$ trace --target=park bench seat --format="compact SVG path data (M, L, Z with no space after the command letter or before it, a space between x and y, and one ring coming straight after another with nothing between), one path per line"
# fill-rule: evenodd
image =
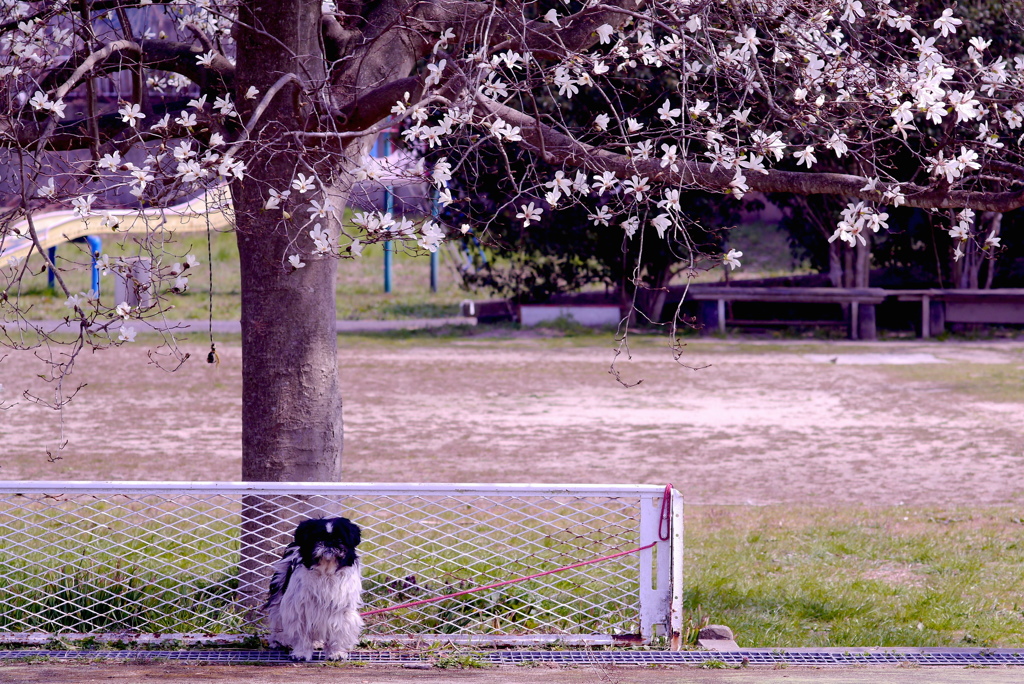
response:
M686 298L700 303L699 321L704 325L703 331L707 334L716 331L724 333L726 321L726 302L744 301L750 302L829 304L849 305L846 322L851 339L876 339L875 306L884 301L888 293L880 288L781 287L731 287L692 285Z
M947 289L891 290L885 291L899 301L916 301L921 303L920 336L926 338L944 332L947 324L1024 324L1024 288L1005 288L991 290Z

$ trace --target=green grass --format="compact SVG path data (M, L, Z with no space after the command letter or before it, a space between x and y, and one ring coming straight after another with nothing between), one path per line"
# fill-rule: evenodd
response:
M336 294L339 319L390 319L458 316L459 304L466 297L487 298L487 293L470 294L461 289L447 251L442 250L439 272L439 292L430 292L430 260L428 255L397 251L393 260L393 291L389 294L383 292L383 246L368 245L360 258L340 260ZM169 317L180 319L204 319L208 317L209 297L208 245L205 234L185 234L166 244L163 258L166 263L181 262L186 254L193 254L201 263L190 276L188 291L183 294L167 294L167 304L175 306ZM219 233L213 235L213 318L220 320L238 320L240 313L240 279L237 247L234 233ZM19 292L12 292L11 297L21 308L32 307L28 318L39 319L63 318L69 311L64 305L65 295L48 290L43 258L36 254L29 259L29 268L33 275L24 278ZM90 290L90 260L80 244L65 244L58 248L57 265L66 284L73 293ZM120 256L146 256L133 236L103 236L103 252L114 258ZM114 275L101 276L101 303L113 307Z
M911 384L920 383L948 392L950 396L964 395L986 401L1016 403L1024 403L1024 355L1018 349L1019 363L1011 364L958 363L954 362L942 364L922 364L886 367L886 372L899 382ZM1015 350L1008 348L999 350L1007 354Z
M1024 525L1019 512L1012 509L820 508L781 506L763 507L692 507L687 508L685 606L690 623L710 622L732 626L739 645L753 647L873 646L1022 647L1024 640Z

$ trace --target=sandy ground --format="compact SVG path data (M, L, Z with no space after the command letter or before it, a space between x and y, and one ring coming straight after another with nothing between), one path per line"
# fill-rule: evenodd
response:
M638 338L631 360L619 362L625 380L644 382L627 390L609 376L612 340L535 339L375 340L342 336L339 366L345 388L345 476L349 481L673 483L691 504L779 503L906 505L1007 504L1024 501L1024 392L987 393L986 378L1024 378L1024 344L1004 342L950 343L690 343L683 360L697 371L676 364L665 347ZM203 362L208 347L185 344L193 358L173 374L149 364L145 339L133 345L81 355L71 381L88 384L61 415L19 396L20 390L53 391L33 376L44 368L26 353L9 354L0 364L5 412L0 410L0 479L237 480L240 473L240 349L237 342L219 342L222 364L215 368ZM47 459L63 436L69 442L56 463ZM945 377L955 370L969 379L959 385Z

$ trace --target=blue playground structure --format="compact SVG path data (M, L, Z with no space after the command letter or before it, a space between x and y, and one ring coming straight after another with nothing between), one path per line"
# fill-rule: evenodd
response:
M83 237L72 240L69 242L84 242L88 244L91 258L91 289L98 295L100 291L100 276L98 264L98 259L102 250L102 241L100 237L92 235L88 235ZM52 269L48 269L47 278L47 285L50 290L55 289L55 275ZM50 263L54 265L57 253L57 246L50 246L47 251L47 255Z

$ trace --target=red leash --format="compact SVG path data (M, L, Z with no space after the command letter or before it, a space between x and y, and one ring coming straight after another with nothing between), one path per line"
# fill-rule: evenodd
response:
M373 610L361 613L363 617L440 601L542 577L551 574L565 571L608 560L640 552L652 548L657 545L657 541L644 546L610 555L593 559L519 578L512 579L484 586L477 587L454 593ZM671 520L670 513L671 509L670 498L672 486L667 484L663 496L659 522L659 541L666 541L670 538L671 528Z

